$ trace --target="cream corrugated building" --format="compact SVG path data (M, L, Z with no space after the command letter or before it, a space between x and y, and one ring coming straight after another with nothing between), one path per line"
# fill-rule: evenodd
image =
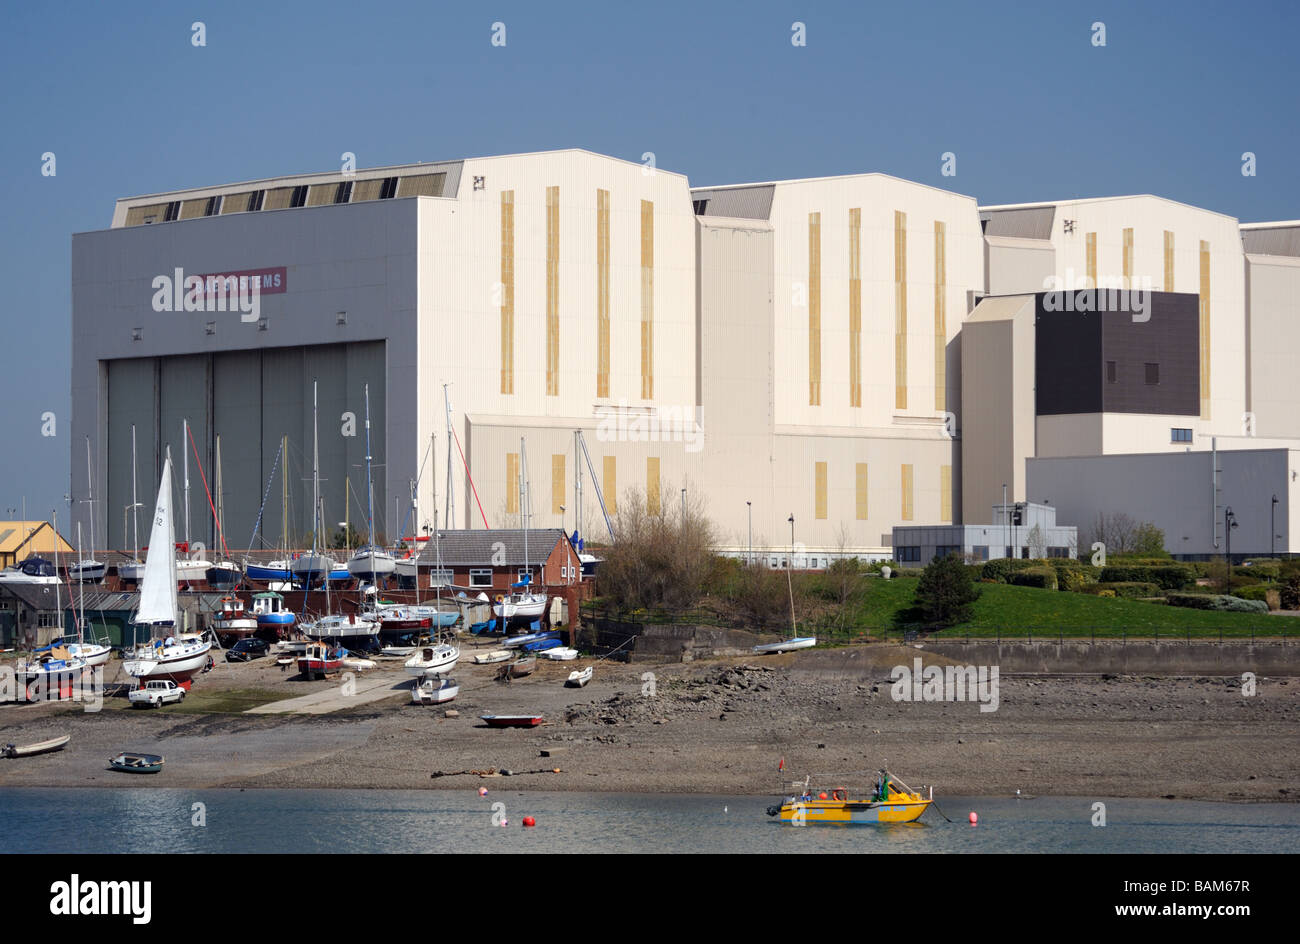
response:
M73 435L92 439L98 535L131 504L131 429L136 430L139 495L149 502L166 445L180 466L181 421L188 418L209 486L220 436L227 544L245 548L264 494L263 535L278 543L286 516L290 543L309 531L313 379L319 384L321 474L327 525L364 516L364 389L369 386L378 531L386 536L432 527L434 507L456 527L517 525L525 457L534 527L575 527L575 479L582 464L584 536L604 536L593 478L613 513L635 488L655 511L675 508L681 488L704 498L729 550L770 547L788 549L792 514L801 563L825 563L840 547L885 557L894 525L961 523L963 506L982 511L1000 500L1002 480L1021 490L1028 457L1169 448L1170 417L1113 410L1079 415L1025 411L1035 335L1023 301L1050 278L1151 279L1154 289L1197 294L1199 343L1197 415L1181 422L1197 439L1241 433L1241 415L1255 409L1260 435L1290 435L1295 415L1272 333L1290 344L1285 295L1295 266L1261 249L1244 271L1236 220L1148 196L980 209L972 198L877 174L692 189L684 176L579 149L286 177L118 200L110 229L73 236ZM257 279L257 311L218 310L204 288L188 311L158 282L191 276ZM191 537L211 545L215 538L197 469L191 471ZM1245 280L1270 298L1247 333ZM287 516L280 503L284 439L289 443ZM86 496L85 472L73 466L73 496ZM574 445L580 429L591 463Z

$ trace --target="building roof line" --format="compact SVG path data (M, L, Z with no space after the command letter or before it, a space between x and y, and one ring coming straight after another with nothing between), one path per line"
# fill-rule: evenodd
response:
M981 205L978 208L980 212L994 212L998 211L1055 207L1070 204L1112 202L1121 200L1152 199L1198 211L1215 215L1238 222L1238 218L1212 210L1158 195L1147 193L1073 198L1013 204Z
M881 172L865 172L867 173L846 174L815 177L703 186L692 186L691 191L729 190L762 187L865 178L882 178L932 190L945 194L977 202L975 197L916 181Z

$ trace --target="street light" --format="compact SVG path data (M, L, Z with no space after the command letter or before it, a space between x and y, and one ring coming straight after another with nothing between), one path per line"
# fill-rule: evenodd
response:
M1225 556L1228 567L1228 574L1231 578L1231 530L1238 527L1235 515L1230 506L1225 506Z
M748 514L748 539L747 562L747 566L752 566L752 502L748 500L746 502Z
M791 513L788 520L791 526L791 549L787 569L787 574L790 604L792 636L796 634L796 625L791 573L793 564L795 543L794 538L794 515Z
M1276 535L1275 528L1275 511L1279 500L1274 493L1271 500L1270 517L1270 557L1275 557L1275 539Z

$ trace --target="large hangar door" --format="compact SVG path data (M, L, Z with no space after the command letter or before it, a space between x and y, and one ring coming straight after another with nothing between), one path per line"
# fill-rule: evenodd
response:
M215 435L220 437L223 509L225 541L236 561L248 546L265 484L261 466L262 440L262 356L260 351L218 353L213 362L213 427ZM209 482L216 501L215 438L213 444L213 468L208 470ZM279 515L273 514L273 536L279 534Z
M174 469L176 541L202 542L211 550L212 518L200 473L195 463L194 449L195 445L206 475L210 474L211 458L208 454L209 430L208 393L210 386L210 356L205 354L162 358L160 364L159 406L160 418L160 439L164 448L170 446ZM190 497L188 514L190 523L189 535L185 535L184 472L187 454L189 467ZM183 421L188 421L194 445L183 435Z
M137 532L139 546L147 545L157 489L158 468L155 464L155 434L157 423L155 408L155 360L151 358L107 361L108 391L106 436L102 441L103 461L107 477L107 492L96 497L106 503L98 519L106 521L107 533L96 532L97 543L105 547L131 548ZM132 502L132 424L136 425L137 479L136 498L143 508L128 509ZM75 473L79 451L73 449L74 482L80 478ZM125 516L126 534L122 529Z
M310 528L311 483L311 378L304 379L304 353L302 348L287 349L268 349L262 352L261 381L262 398L261 461L263 483L270 477L282 439L288 437L287 453L281 457L262 524L261 537L272 546L282 545L282 508L284 480L287 475L289 501L287 514L289 531L288 542L291 547L301 546L303 536Z

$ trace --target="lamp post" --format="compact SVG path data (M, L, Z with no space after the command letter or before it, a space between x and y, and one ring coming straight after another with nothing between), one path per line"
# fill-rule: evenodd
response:
M1225 517L1225 559L1228 566L1228 574L1231 578L1231 530L1238 527L1235 515L1230 506L1226 506L1224 515Z
M1275 540L1276 536L1275 527L1275 511L1279 500L1274 493L1271 498L1270 517L1270 557L1275 557Z
M793 564L795 543L794 538L794 517L792 512L788 520L791 526L791 550L787 568L787 574L789 593L791 617L792 636L796 634L796 627L791 573Z
M1004 528L1006 539L1005 552L1005 556L1009 557L1011 548L1010 533L1010 517L1007 508L1007 485L1003 482L1003 500L1002 509L1004 516Z
M747 566L752 566L752 501L746 501L748 516L748 538L747 561Z

